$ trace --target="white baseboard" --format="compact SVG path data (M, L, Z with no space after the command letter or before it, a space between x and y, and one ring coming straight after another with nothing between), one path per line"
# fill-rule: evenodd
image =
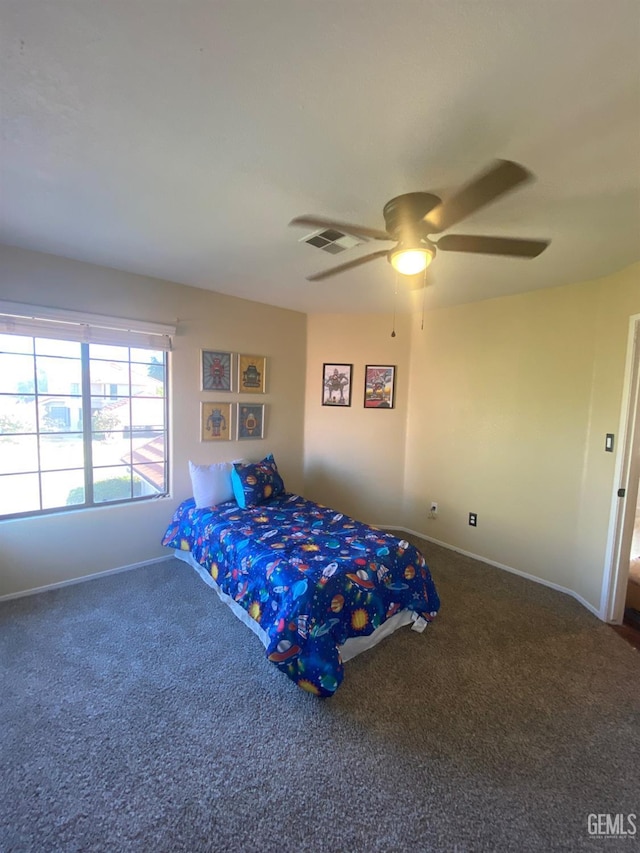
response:
M457 547L416 530L399 526L382 524L373 525L382 529L408 533L465 556L511 573L573 597L577 601L602 621L606 621L597 608L592 605L576 592L560 585ZM110 575L132 570L148 564L173 559L173 555L168 555L80 577L0 596L0 602L22 597L79 583Z
M403 527L377 524L376 526L385 529L409 533L452 551L511 573L573 597L577 601L594 615L602 621L606 621L599 610L576 592L560 585L487 558L459 548L434 538L422 532Z
M92 580L99 578L132 570L152 563L161 562L173 559L173 554L143 561L107 570L42 586L0 596L0 602L32 595L51 590Z

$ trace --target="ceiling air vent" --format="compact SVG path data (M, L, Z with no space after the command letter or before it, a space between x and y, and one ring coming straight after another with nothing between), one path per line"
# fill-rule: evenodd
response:
M355 247L367 241L363 238L349 235L335 229L325 229L327 230L316 231L302 238L299 242L305 242L326 252L332 254L337 254L343 251Z

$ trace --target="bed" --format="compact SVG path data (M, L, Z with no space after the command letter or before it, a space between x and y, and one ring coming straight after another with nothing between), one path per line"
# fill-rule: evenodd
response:
M343 680L345 662L406 624L421 632L434 619L441 603L423 555L408 542L292 493L257 476L259 501L243 500L243 483L255 497L256 466L277 468L271 456L249 466L237 462L231 470L240 484L234 483L234 498L209 506L197 506L195 497L181 502L161 542L194 567L230 608L262 640L267 658L306 692L325 697L333 695Z

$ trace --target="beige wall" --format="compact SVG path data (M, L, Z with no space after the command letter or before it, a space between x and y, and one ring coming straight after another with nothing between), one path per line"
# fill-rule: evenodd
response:
M272 451L289 490L303 491L303 440L306 340L306 315L193 288L22 250L0 246L0 298L29 303L160 322L179 321L171 361L171 457L172 497L139 504L114 506L19 520L0 521L0 596L164 556L168 552L158 544L177 502L191 494L188 459L203 463L243 457L257 459ZM267 394L259 399L267 404L266 440L203 444L199 440L199 401L216 399L216 394L200 392L200 349L204 347L267 355ZM240 400L239 394L230 394L230 401Z
M305 486L309 496L370 522L404 527L460 549L573 591L595 608L599 608L614 487L615 454L604 453L605 433L618 431L630 315L640 312L640 264L603 279L427 312L422 331L420 315L402 320L396 339L390 339L389 317L309 316L305 432ZM361 404L364 364L388 362L398 364L398 406L391 412L364 411ZM322 362L335 360L355 363L354 400L351 409L337 411L320 405ZM438 518L428 519L430 501L439 502ZM468 526L468 512L478 512L478 528Z
M305 417L305 489L308 497L371 523L401 524L405 441L408 394L410 342L410 320L407 316L396 319L396 337L391 339L392 317L383 315L310 315L308 319L307 385ZM397 366L395 408L387 410L363 409L365 364L391 364ZM322 406L322 371L324 362L353 363L352 406L346 409Z
M615 454L604 452L605 433L618 431L630 315L640 312L640 264L604 279L429 312L423 333L413 325L404 490L404 519L407 527L469 552L573 590L593 606L599 608L614 483ZM427 518L428 501L439 500L440 516L433 521ZM478 528L468 526L468 512L478 512Z

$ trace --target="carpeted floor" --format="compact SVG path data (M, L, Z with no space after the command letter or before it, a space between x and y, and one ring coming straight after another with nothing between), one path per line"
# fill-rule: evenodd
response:
M426 543L423 547L443 600L440 616L423 635L405 629L347 665L344 683L334 698L321 701L303 693L264 659L262 646L186 565L173 560L0 605L2 779L0 813L0 851L13 851L154 851L279 851L341 851L608 851L637 849L638 838L595 840L588 833L589 813L640 814L640 654L569 597Z

